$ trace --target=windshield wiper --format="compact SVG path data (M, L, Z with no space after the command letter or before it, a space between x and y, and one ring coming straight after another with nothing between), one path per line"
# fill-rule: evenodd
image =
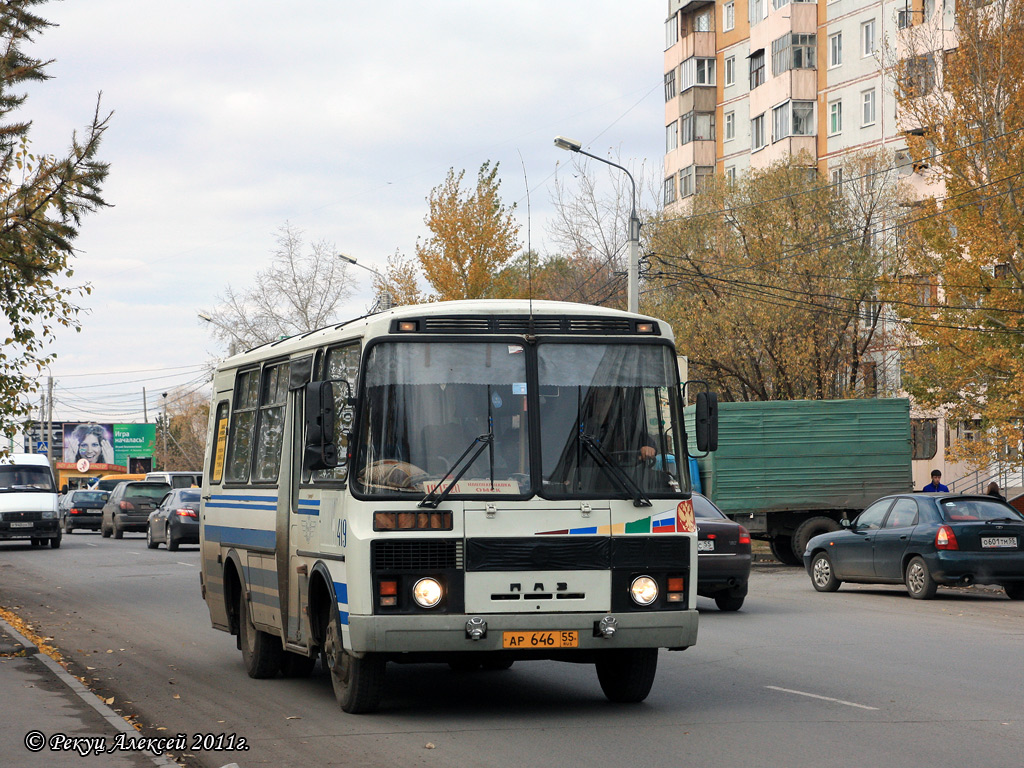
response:
M598 466L622 491L632 496L634 507L651 507L652 503L642 490L623 469L609 459L607 454L597 441L590 435L580 429L579 436L580 443L586 447L593 457Z
M494 436L492 426L491 431L474 439L467 448L440 480L424 497L416 506L436 509L450 493L456 484L472 465L486 447L493 445ZM472 451L472 455L462 468L439 494L437 492L454 471ZM492 470L492 488L493 486L493 468Z

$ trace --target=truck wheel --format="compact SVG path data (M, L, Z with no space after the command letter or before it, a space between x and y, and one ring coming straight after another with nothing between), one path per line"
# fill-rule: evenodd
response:
M904 577L905 585L910 596L915 599L930 599L936 594L937 584L931 576L928 567L923 558L916 556L908 564Z
M797 527L792 540L792 548L798 565L802 564L804 552L810 539L817 535L838 530L842 527L830 518L822 516L815 516L804 521Z
M385 661L376 654L368 653L358 659L344 650L341 633L338 610L335 602L332 608L325 632L323 651L336 699L343 710L351 714L371 713L378 710L383 693L385 673Z
M1008 598L1012 600L1020 600L1024 599L1024 583L1020 582L1015 582L1011 583L1006 583L1002 585Z
M57 536L50 539L50 545L52 549L60 548L62 539L61 535L59 531Z
M824 552L819 552L814 557L812 561L811 572L812 586L819 592L834 592L839 589L841 582L835 575L834 569L828 554Z
M275 677L281 665L281 655L283 651L279 638L257 629L252 624L248 604L243 593L239 595L238 606L240 645L247 672L250 677L258 679Z
M657 668L658 648L651 649L628 649L604 651L596 663L596 670L601 687L608 700L618 703L635 703L643 701L648 695L652 687Z
M773 555L781 564L791 566L798 566L802 563L793 555L792 538L789 536L779 535L771 538L769 542L770 549Z

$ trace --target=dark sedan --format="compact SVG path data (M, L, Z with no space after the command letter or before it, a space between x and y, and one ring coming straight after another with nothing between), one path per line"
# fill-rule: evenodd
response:
M1004 501L988 496L929 494L901 494L884 497L867 508L851 523L844 521L845 530L818 535L810 540L803 555L805 567L816 590L826 592L836 591L842 582L904 584L911 597L921 599L934 597L938 585L967 586L975 583L1001 585L1010 599L1024 599L1024 516Z
M181 543L199 544L199 521L200 493L198 489L176 489L166 494L157 508L149 515L147 531L147 546L151 549L157 548L160 543L165 543L169 551L176 551Z
M72 490L60 500L59 509L64 531L69 534L78 529L99 530L101 525L103 507L107 500L109 495L107 491L87 490Z
M125 531L146 532L150 512L155 509L166 493L171 490L167 482L127 481L118 484L111 493L102 511L101 534L104 538L111 537L121 539Z
M699 595L714 599L719 609L723 611L736 611L741 607L747 594L751 563L751 540L748 531L741 525L732 521L708 499L700 494L694 493L692 497L698 532L698 576L697 591Z

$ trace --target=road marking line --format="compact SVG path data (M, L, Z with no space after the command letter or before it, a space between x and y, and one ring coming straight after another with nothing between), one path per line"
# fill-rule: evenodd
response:
M182 562L180 561L176 561L177 563L178 564L190 567L197 567L195 564Z
M86 542L86 545L89 546L94 547L98 547L99 545L90 542Z
M869 710L878 710L878 708L847 701L835 698L823 696L805 692L770 685L765 687L772 690L788 693L831 702L862 709Z

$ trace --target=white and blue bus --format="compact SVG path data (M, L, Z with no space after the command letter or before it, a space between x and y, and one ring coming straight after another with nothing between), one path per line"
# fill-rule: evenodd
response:
M659 649L683 650L696 642L696 538L687 467L681 391L671 328L655 318L587 305L538 301L462 301L397 308L276 342L228 358L215 373L201 512L202 587L214 627L236 635L249 676L308 675L321 657L339 703L346 712L371 712L381 704L387 662L446 662L456 669L505 668L519 660L554 659L594 663L602 690L612 701L641 701L654 681ZM700 393L696 449L714 448L716 411L713 394Z

